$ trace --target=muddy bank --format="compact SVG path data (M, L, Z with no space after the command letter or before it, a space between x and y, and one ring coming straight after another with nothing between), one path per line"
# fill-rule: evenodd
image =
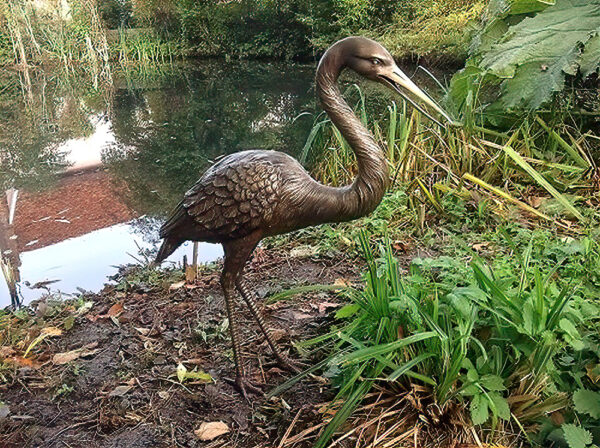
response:
M235 376L217 268L203 271L195 285L181 286L181 273L147 272L129 267L122 272L115 285L66 307L43 302L27 316L3 321L4 345L0 348L3 361L0 416L0 442L2 447L216 447L220 446L239 447L310 446L308 438L290 439L287 429L294 422L293 435L322 421L322 404L331 398L326 382L320 376L307 379L280 397L269 400L257 397L250 403L243 400L228 381ZM261 253L248 267L248 278L262 299L284 288L317 283L351 282L358 279L360 268L356 262L291 258L273 249ZM275 330L275 336L294 360L300 357L291 344L326 331L331 321L330 312L337 307L336 293L317 292L304 294L263 306L268 325ZM240 302L238 307L245 340L244 351L248 373L253 382L268 391L291 376L278 368L250 315ZM229 432L210 441L202 441L196 432L203 422L224 422ZM178 365L184 366L188 374L182 383L177 375ZM40 341L23 357L36 338ZM16 337L16 326L23 332Z

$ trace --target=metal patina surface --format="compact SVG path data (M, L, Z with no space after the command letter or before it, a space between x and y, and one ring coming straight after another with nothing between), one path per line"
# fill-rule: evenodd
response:
M265 237L323 223L349 221L372 212L381 201L389 182L388 169L384 154L372 135L355 115L340 93L337 81L343 69L348 68L369 79L383 84L404 96L422 111L416 100L425 103L445 119L452 120L398 68L389 52L375 41L361 37L349 37L334 44L324 54L317 69L316 80L317 92L324 110L355 152L358 165L358 175L351 185L337 188L324 185L311 178L297 160L281 152L255 150L240 152L224 157L207 170L189 191L161 229L160 235L164 240L156 259L159 264L186 240L213 242L223 244L225 258L221 280L230 326L236 370L236 383L242 394L260 391L245 378L241 355L241 343L233 309L236 289L240 294L252 313L279 363L293 372L298 368L278 349L260 315L253 292L243 279L243 268L261 239ZM414 98L407 97L407 93L413 94Z

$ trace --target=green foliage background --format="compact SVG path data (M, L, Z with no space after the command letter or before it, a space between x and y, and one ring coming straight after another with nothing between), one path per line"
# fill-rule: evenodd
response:
M455 75L451 83L450 97L455 105L462 110L469 109L476 97L481 110L492 124L500 124L507 116L537 109L550 103L558 92L563 91L568 80L584 79L597 72L600 65L600 0L492 0L483 18L484 25L471 44L470 55L465 68Z

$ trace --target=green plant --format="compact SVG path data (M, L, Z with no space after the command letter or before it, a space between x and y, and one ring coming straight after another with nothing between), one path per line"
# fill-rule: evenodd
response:
M522 115L550 102L556 94L565 88L567 76L574 77L579 74L583 80L598 70L600 61L597 56L600 49L600 36L597 31L600 24L600 2L593 0L568 0L544 1L515 0L510 2L491 1L484 18L484 26L471 45L470 56L465 68L454 76L451 84L450 95L459 107L463 107L470 95L479 96L481 107L488 121L496 125L502 124L513 114Z
M490 442L506 431L493 432L499 428L524 430L533 434L549 413L566 412L569 416L569 397L575 398L575 412L593 419L596 411L591 401L581 402L582 393L572 389L573 382L563 377L576 365L589 367L598 363L595 352L581 352L586 347L593 348L598 310L588 301L597 296L585 283L588 273L597 269L597 247L590 251L573 251L575 242L556 241L550 244L535 233L510 235L506 230L498 233L499 240L513 253L511 258L501 256L487 263L476 255L471 262L457 257L434 260L414 260L407 276L402 276L389 239L385 238L377 251L373 250L365 232L361 233L360 244L366 263L363 289L351 289L345 293L350 302L336 313L339 323L330 333L300 344L301 349L317 344L330 355L310 370L322 369L338 389L334 404L336 413L319 437L316 446L323 447L344 424L363 403L372 409L377 403L371 403L374 388L396 399L382 400L394 404L412 390L419 405L413 410L422 421L437 422L448 429L467 421L491 431ZM274 392L278 393L301 377L297 377ZM562 254L571 253L572 260L567 260ZM581 356L577 363L570 352ZM576 381L581 381L583 375L578 372ZM407 429L397 425L397 432ZM593 387L588 380L585 387Z

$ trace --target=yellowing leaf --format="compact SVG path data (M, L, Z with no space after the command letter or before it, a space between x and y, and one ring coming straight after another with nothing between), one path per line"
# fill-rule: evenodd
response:
M211 375L205 372L201 371L190 371L181 363L179 363L176 372L178 380L182 383L189 379L193 379L198 380L202 382L209 383L213 382L214 380Z
M177 377L180 383L183 383L184 379L185 380L187 372L187 369L183 364L179 363L176 370Z
M219 421L215 422L206 422L202 423L198 429L194 431L195 435L202 441L210 441L216 438L229 432L228 426L224 422Z
M41 334L41 335L50 336L58 336L62 335L62 331L60 328L54 327L47 327L42 329Z
M62 335L62 330L56 327L46 327L41 330L40 335L33 340L23 355L24 358L26 358L30 351L42 341L48 337L54 336L58 336Z

